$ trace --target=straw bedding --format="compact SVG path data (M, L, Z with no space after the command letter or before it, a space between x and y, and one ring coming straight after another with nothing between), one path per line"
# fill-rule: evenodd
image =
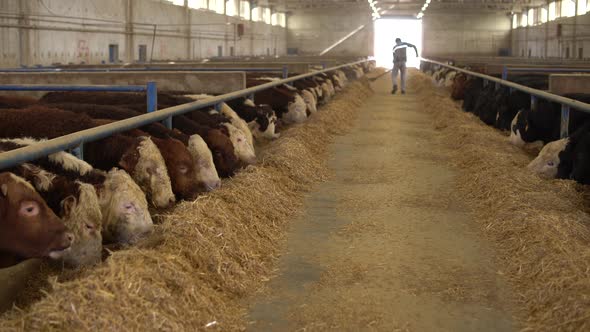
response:
M366 78L353 83L305 124L293 127L284 132L280 139L269 144L259 151L259 164L248 168L223 184L222 188L193 202L181 202L171 213L164 215L153 236L136 247L114 252L103 264L77 273L66 281L51 277L43 298L24 309L13 309L0 317L1 330L44 330L48 331L97 330L158 330L191 331L203 329L234 330L243 329L245 312L239 301L262 287L272 273L276 257L281 247L288 222L301 210L304 193L315 184L329 176L325 163L327 146L336 135L344 133L351 125L358 107L372 92Z
M590 331L590 219L587 212L588 189L569 180L542 180L527 171L526 166L531 159L530 155L519 149L510 145L505 134L485 125L475 117L460 110L460 105L449 98L447 91L434 89L430 78L422 74L411 75L410 86L416 86L423 97L423 109L433 115L433 126L440 131L441 140L453 147L452 163L462 171L458 178L460 190L473 208L479 222L500 253L501 273L509 279L518 299L517 306L524 331Z

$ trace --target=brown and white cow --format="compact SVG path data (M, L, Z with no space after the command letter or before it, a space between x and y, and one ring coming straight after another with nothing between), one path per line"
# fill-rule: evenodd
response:
M30 183L12 173L4 172L0 174L0 267L7 267L25 259L32 258L48 257L58 259L69 249L73 239L72 235L63 223L47 205Z
M36 99L30 97L16 96L4 96L0 95L0 109L7 109L22 108L27 107L33 105L37 103Z
M164 160L157 147L149 137L143 137L133 138L118 134L99 140L85 144L85 153L88 160L94 167L109 171L112 167L121 167L127 171L146 193L150 201L158 208L166 208L174 204L175 199ZM24 137L43 138L54 138L75 132L95 127L94 120L86 115L40 106L35 106L28 108L15 110L7 109L0 112L0 136L6 138L20 138Z
M255 105L252 100L244 98L239 98L228 102L228 106L242 118L246 121L254 138L258 140L275 139L281 136L276 131L275 125L276 127L277 118L275 113L269 105Z
M248 165L256 163L256 158L252 133L247 123L236 114L234 110L225 103L222 102L220 112L212 111L209 113L220 114L230 122L222 122L214 124L214 127L219 128L220 125L226 128L233 145L236 156L243 162ZM203 115L207 116L204 112L198 110L187 114L188 117L200 123L199 121ZM185 95L194 100L203 100L213 97L209 95ZM202 116L198 118L193 117L198 115Z
M100 262L102 253L102 243L101 226L102 216L96 192L93 186L79 181L73 181L65 177L47 171L36 165L29 163L25 163L13 168L14 173L21 176L33 184L36 189L45 200L49 207L61 218L63 222L73 234L73 239L70 249L59 259L69 266L81 266L92 265Z
M145 132L138 129L134 129L121 133L124 135L135 137L149 137L157 147L164 159L169 177L171 181L172 190L178 199L194 199L198 189L195 172L195 167L190 153L185 145L180 141L169 137L165 139L151 136ZM95 119L95 124L102 125L115 122L115 120L101 119Z
M288 124L301 123L307 120L307 106L300 94L287 88L284 88L280 87L271 88L255 93L255 99L257 103L270 105L282 121ZM247 86L250 87L268 83L268 81L255 79L248 79Z
M183 115L173 117L173 127L178 130L187 135L198 135L204 140L211 151L213 160L218 173L222 177L228 177L233 175L240 166L240 163L234 151L234 147L229 137L219 129L208 127L195 122Z
M314 93L307 89L301 89L295 86L293 86L286 84L284 84L279 87L292 91L299 93L303 99L306 105L306 112L308 116L312 114L317 112L317 101L316 97ZM265 77L260 77L256 79L258 80L271 82L274 81L279 81L281 78Z
M150 232L153 226L153 222L149 213L148 204L144 193L128 174L123 170L114 168L107 172L95 169L87 163L66 152L58 152L36 160L35 163L52 172L74 180L92 185L96 191L102 217L102 238L107 243L119 243L123 244L132 243L144 235ZM0 140L0 142L12 142L19 146L24 146L34 144L39 141L31 139L13 139L11 140Z
M199 188L204 191L209 191L220 187L220 180L213 162L211 150L207 146L199 135L187 135L175 129L171 130L159 123L153 123L139 128L137 128L157 138L164 139L174 138L182 142L187 148L192 157L195 168L195 177ZM50 105L53 107L73 112L86 114L95 119L103 119L122 120L143 114L132 109L117 106L107 105L81 104L72 103L59 103Z

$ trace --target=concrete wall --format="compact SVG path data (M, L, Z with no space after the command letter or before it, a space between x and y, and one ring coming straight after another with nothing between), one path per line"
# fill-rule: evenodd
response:
M489 55L498 55L500 48L510 48L510 36L511 20L505 13L489 12L458 11L427 12L423 19L423 55L427 57L445 56L474 55L482 56Z
M144 44L147 48L147 59L151 57L154 24L158 25L153 50L153 59L170 60L199 59L218 55L218 46L222 47L223 56L229 56L233 46L235 56L252 55L284 55L286 51L286 29L259 22L246 21L205 10L197 10L149 0L78 0L74 1L54 0L1 0L0 8L0 67L13 67L21 65L49 65L55 63L99 63L109 61L109 44L118 45L119 61L130 62L139 60L139 47ZM244 23L246 33L238 38L235 23Z
M69 72L47 73L0 73L0 84L44 84L67 85L144 85L149 81L156 81L158 90L190 91L194 93L217 94L224 94L246 88L246 76L244 72L186 72L162 71L160 72L97 72L75 73ZM24 91L16 94L37 97L42 97L46 91ZM0 94L12 95L16 93L11 91Z
M298 48L299 54L318 54L338 41L357 28L362 25L366 25L364 29L360 31L342 43L325 55L338 55L366 56L373 55L374 49L373 45L374 41L374 28L368 6L364 2L363 7L352 10L350 8L336 9L332 8L328 9L319 9L295 11L288 17L287 26L288 29L287 48Z
M549 91L553 93L561 95L569 93L590 93L590 75L586 74L551 74L549 77Z
M512 31L512 48L515 55L529 57L580 59L579 54L581 47L582 51L582 59L586 59L590 58L590 14L580 16L563 18L543 24L530 27L520 27ZM558 24L562 25L561 32L561 36L557 36ZM566 55L569 47L569 57Z

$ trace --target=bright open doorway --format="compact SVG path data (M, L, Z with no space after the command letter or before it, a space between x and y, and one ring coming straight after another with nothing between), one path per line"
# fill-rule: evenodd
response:
M420 55L422 50L422 21L417 19L391 19L383 18L375 21L375 53L374 51L377 66L388 68L393 66L392 51L396 38L401 38L403 42L408 42L416 46ZM416 57L413 49L408 49L407 52L408 59L407 64L408 67L419 67L419 61Z

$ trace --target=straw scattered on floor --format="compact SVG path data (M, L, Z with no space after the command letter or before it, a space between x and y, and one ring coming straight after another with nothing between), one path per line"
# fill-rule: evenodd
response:
M233 330L243 329L245 312L240 301L262 287L272 273L277 255L282 246L287 225L301 210L304 194L313 185L329 177L325 162L327 146L336 135L344 133L351 125L359 105L372 93L366 78L353 83L306 123L286 130L280 139L265 146L259 154L260 164L249 167L230 180L224 181L222 188L193 202L181 202L171 213L164 216L154 235L140 246L116 252L102 265L81 272L69 280L62 283L53 278L43 298L24 309L14 309L0 317L0 326L5 330L79 331L84 330L132 330L139 331L158 330L191 331L202 329Z
M433 114L433 127L440 131L441 140L455 149L451 162L461 170L458 180L464 197L469 197L468 203L473 209L482 228L496 246L503 268L499 273L507 277L519 299L517 304L524 331L590 331L590 219L588 213L588 189L570 180L542 180L525 169L532 156L524 151L509 144L506 134L484 124L471 114L464 113L460 108L460 103L451 100L447 91L433 87L431 79L423 74L411 75L410 85L419 87L424 111Z

